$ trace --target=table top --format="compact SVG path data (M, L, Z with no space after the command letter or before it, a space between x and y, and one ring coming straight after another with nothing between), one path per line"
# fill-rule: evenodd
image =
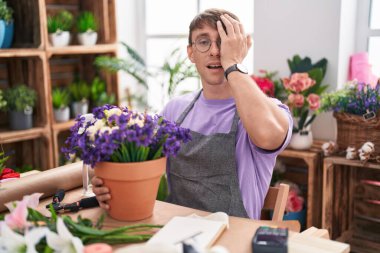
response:
M258 220L254 220L229 216L229 228L223 232L219 239L216 241L215 245L221 245L225 247L232 253L238 252L241 253L252 253L251 240L257 228L264 225L283 227L287 227L291 230L289 240L289 253L302 252L349 252L350 246L347 244L315 237L302 234L294 231L299 231L299 224L293 221L286 221L278 222ZM166 224L173 216L186 216L194 213L198 215L203 216L211 214L207 212L181 206L159 201L156 201L153 214L150 218L136 222L124 222L115 220L106 215L104 222L104 229L139 223L162 224ZM96 221L100 215L105 212L100 208L83 209L77 213L69 214L75 219L79 214L83 217ZM78 200L82 198L81 193L81 189L77 189L66 193L63 203L70 203ZM49 199L44 199L40 204L38 208L43 214L48 215L45 205L52 201Z

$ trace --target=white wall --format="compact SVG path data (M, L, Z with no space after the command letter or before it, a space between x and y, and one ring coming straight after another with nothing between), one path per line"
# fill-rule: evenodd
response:
M255 74L261 69L273 71L279 71L279 77L284 77L290 74L287 59L298 53L301 57L309 56L314 63L322 58L327 58L328 62L328 67L323 84L330 84L330 90L335 90L338 83L344 82L347 75L348 61L349 55L354 51L354 36L355 26L352 20L355 16L355 7L356 0L307 0L255 0L254 25L254 50ZM314 137L318 139L333 140L336 138L336 132L335 121L332 117L331 113L323 113L317 117L312 126Z

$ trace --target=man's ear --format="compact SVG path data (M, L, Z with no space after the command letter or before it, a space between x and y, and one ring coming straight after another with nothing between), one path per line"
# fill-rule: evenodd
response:
M187 46L187 51L188 57L193 64L194 62L194 60L193 47L190 45Z

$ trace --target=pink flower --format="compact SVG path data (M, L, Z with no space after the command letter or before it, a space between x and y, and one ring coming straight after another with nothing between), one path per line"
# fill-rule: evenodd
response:
M252 78L263 92L267 95L273 97L274 97L274 85L272 81L270 79L261 77L253 76L252 77Z
M15 229L22 230L28 225L27 218L28 211L27 210L27 206L26 202L19 202L17 205L10 214L7 214L4 219L5 223L12 229Z
M287 212L298 212L302 210L304 201L303 197L297 195L297 192L293 190L290 190L288 196L287 202L286 204L286 208L285 208Z
M293 94L293 93L288 96L288 100L290 105L295 107L300 108L304 105L304 96L301 94Z
M311 79L308 74L309 73L295 73L291 75L290 79L288 78L284 78L282 79L285 89L298 93L306 90L311 87L316 83L315 80Z
M41 193L35 193L31 195L24 196L22 201L18 201L6 203L5 206L9 209L10 213L6 215L4 219L6 224L11 228L13 229L17 229L21 230L27 226L28 226L27 217L28 212L27 208L36 208L38 205L40 196L44 194Z
M307 98L307 102L309 103L310 107L311 110L315 110L319 109L320 105L320 98L317 94L311 93Z

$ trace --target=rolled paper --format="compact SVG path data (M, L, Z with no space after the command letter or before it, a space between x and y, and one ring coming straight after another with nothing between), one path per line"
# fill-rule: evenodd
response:
M92 244L85 246L84 251L84 253L112 253L112 247L110 245L103 243L95 243L93 244Z
M70 164L48 170L10 181L4 182L0 184L0 212L6 211L7 209L4 204L10 202L10 201L21 200L24 195L29 195L36 192L44 193L41 199L49 197L55 194L58 189L70 190L82 186L82 162L78 162L76 163Z

